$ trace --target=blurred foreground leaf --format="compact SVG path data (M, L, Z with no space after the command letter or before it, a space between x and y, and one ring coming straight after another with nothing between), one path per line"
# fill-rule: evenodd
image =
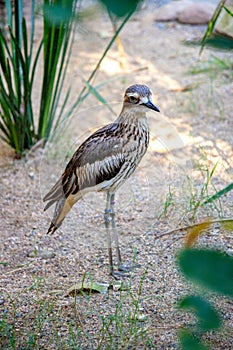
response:
M107 8L109 12L114 14L118 17L122 17L126 15L131 12L134 12L136 9L139 2L139 0L117 0L119 1L113 0L101 0L101 1Z
M182 350L207 350L210 348L203 344L202 344L196 339L195 339L191 333L186 331L182 331L180 335L180 341L182 348Z
M213 35L205 40L205 46L211 47L216 49L227 50L233 50L233 39L230 37L225 36L221 35Z
M69 22L73 14L72 12L73 4L73 0L66 0L66 1L62 3L56 2L50 2L44 1L44 5L43 8L44 12L44 16L48 22L52 23L50 24L60 25L63 23L68 23L69 25Z
M178 257L179 267L180 265L181 270L188 279L210 289L212 291L225 295L233 297L233 257L214 250L196 249L186 249L181 251Z
M203 331L207 331L213 329L218 329L221 325L221 320L219 316L219 315L215 309L210 303L199 296L197 296L191 295L186 297L181 300L178 306L181 309L186 309L194 312L198 318L199 323L198 321L199 328Z
M228 50L233 50L233 38L218 34L211 35L211 36L205 39L205 46L217 49L230 51ZM196 46L202 46L202 40L192 40L188 41L184 41L185 45Z

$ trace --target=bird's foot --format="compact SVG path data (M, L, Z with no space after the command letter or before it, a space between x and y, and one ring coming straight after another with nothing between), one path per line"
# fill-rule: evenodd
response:
M114 279L119 280L123 278L130 277L130 274L126 273L129 271L111 271L110 274Z
M142 266L139 264L119 264L118 267L118 271L116 271L112 268L111 270L110 268L110 276L114 277L117 281L118 280L122 278L130 277L130 272L134 271L135 268L138 268Z
M118 266L118 270L122 272L130 272L134 270L136 268L138 268L142 266L139 264L127 264L123 265L121 264L119 265Z

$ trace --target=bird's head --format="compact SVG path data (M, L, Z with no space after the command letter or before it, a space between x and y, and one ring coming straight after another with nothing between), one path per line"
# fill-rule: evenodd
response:
M124 100L124 107L127 108L133 109L136 111L140 112L140 111L144 113L148 111L148 109L151 109L155 111L160 112L159 108L155 105L153 104L152 99L152 93L150 89L145 85L142 85L136 84L127 88L125 93Z

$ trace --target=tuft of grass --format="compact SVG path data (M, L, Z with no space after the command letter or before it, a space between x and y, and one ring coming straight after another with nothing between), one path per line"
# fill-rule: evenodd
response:
M159 218L163 217L162 216L166 217L169 211L169 210L173 208L175 204L175 200L173 192L171 190L171 186L169 185L168 193L166 194L166 198L163 205L163 211L160 215Z
M133 293L132 284L132 279L130 279L129 285L125 288L123 283L120 292L120 296L115 308L115 312L107 316L100 316L101 324L101 337L99 340L97 349L102 349L103 344L107 345L107 348L111 349L118 348L125 348L125 344L127 343L127 347L137 348L144 344L152 344L151 335L147 333L147 329L145 328L143 323L146 319L146 317L141 310L141 306L143 286L147 273L147 267L143 273L139 282L139 286L137 291Z
M130 278L128 284L122 283L120 289L114 292L110 289L107 294L99 294L98 302L102 306L93 308L93 298L96 298L97 294L87 293L77 294L64 300L64 296L58 295L52 297L49 293L45 298L44 286L47 282L36 278L31 287L28 287L27 294L29 296L33 289L34 294L27 308L27 313L19 311L17 302L12 303L8 311L4 312L0 319L0 333L1 331L0 343L2 348L10 350L23 349L32 350L42 348L46 340L46 346L51 348L78 349L94 348L97 349L112 349L129 347L138 348L147 344L148 348L152 347L153 342L152 337L145 326L146 317L143 313L141 306L143 298L144 281L147 275L147 267L142 274L137 290L134 286L132 278ZM84 283L89 279L93 281L93 277L84 273L82 281ZM95 322L95 331L91 330L93 326L90 318ZM110 305L112 312L105 312L105 308L109 308ZM19 296L21 300L25 302L25 297ZM113 293L115 306L113 302Z
M204 204L207 204L219 199L219 198L223 196L227 193L233 190L233 183L229 184L229 185L225 187L221 190L217 192L213 195L209 197L209 198L205 200Z
M16 333L14 325L9 322L8 321L8 315L7 311L4 311L0 319L0 332L1 338L0 336L1 343L0 343L3 349L5 348L14 349L16 348Z
M211 170L205 165L203 166L199 165L198 169L200 172L201 177L203 181L194 187L191 179L188 175L187 177L189 189L189 200L187 204L186 211L188 216L191 221L195 218L198 212L201 208L205 207L208 202L207 201L210 197L210 187L216 194L217 192L216 188L212 181L213 176L218 164L218 161ZM220 217L222 213L222 207L221 202L219 197L217 202L213 202L211 209L215 209Z
M197 65L189 70L189 74L195 75L199 74L206 73L210 76L210 78L216 79L217 76L224 73L230 79L232 78L233 74L233 64L232 60L226 57L224 58L220 58L215 55L211 55L209 59L206 61L199 61Z

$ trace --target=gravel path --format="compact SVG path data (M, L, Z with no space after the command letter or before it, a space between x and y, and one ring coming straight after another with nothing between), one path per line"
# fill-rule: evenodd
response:
M1 202L1 234L0 239L1 285L0 306L9 326L8 338L0 337L3 349L14 349L8 345L10 336L16 335L16 349L178 349L177 333L179 329L195 322L192 315L179 312L176 307L177 301L192 289L178 272L175 259L177 252L183 245L186 232L181 230L162 237L164 233L208 217L230 217L232 213L232 192L222 199L222 209L217 205L197 209L193 221L194 193L198 196L205 179L207 169L211 170L218 161L212 183L219 190L232 181L233 168L232 99L233 84L230 71L219 70L218 66L204 73L196 75L189 73L195 68L206 66L216 56L228 61L231 55L206 50L200 60L197 47L184 46L183 41L203 36L205 28L201 26L185 26L175 23L154 23L154 9L151 4L134 16L122 33L121 38L126 54L126 66L121 69L119 55L116 48L112 49L100 69L94 84L115 78L99 91L118 114L123 92L128 85L135 83L147 83L154 92L154 100L162 112L159 116L150 114L151 140L149 150L136 173L117 193L117 222L123 259L140 265L124 283L124 290L110 289L107 294L77 295L67 295L67 290L75 284L84 281L109 282L106 242L103 222L104 196L100 194L89 195L76 205L56 235L50 237L45 235L50 219L43 211L42 197L56 180L74 150L91 131L115 118L106 108L98 105L94 97L89 97L71 120L68 127L62 130L59 141L48 145L44 151L39 149L21 161L14 161L10 150L1 144L0 164ZM72 81L73 90L72 99L80 90L83 78L88 77L110 37L111 27L106 17L98 14L91 24L84 21L78 31L68 72L67 86ZM210 296L219 309L224 321L224 328L219 332L209 334L204 340L215 350L232 349L232 303L227 299ZM197 242L202 246L213 247L232 253L232 233L215 224ZM210 184L209 192L214 194L214 189Z

